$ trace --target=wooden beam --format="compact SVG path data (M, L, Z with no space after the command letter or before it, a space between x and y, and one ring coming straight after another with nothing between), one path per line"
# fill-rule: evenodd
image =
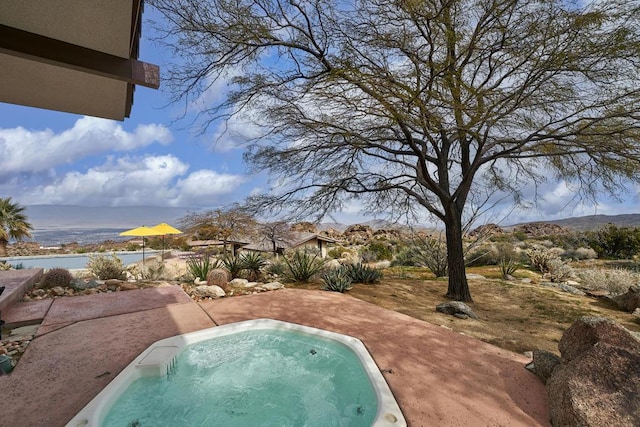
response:
M142 62L134 58L123 58L43 36L0 24L0 52L6 54L92 74L147 87L157 89L160 83L160 73L159 66Z

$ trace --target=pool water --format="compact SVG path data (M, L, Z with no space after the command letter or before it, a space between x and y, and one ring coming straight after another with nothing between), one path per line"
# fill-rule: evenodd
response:
M306 426L310 427L351 426L371 426L378 412L378 404L374 388L356 354L346 346L335 341L294 331L273 329L269 330L251 330L215 338L189 345L178 356L168 376L138 378L117 399L104 419L103 426L149 427L154 426Z
M97 255L110 257L114 254L121 259L124 265L128 265L142 260L143 256L142 252L137 251L135 252L112 252L59 255L37 256L4 257L0 259L0 261L4 261L16 267L20 265L24 268L41 268L48 269L55 268L78 269L85 269L91 255ZM145 254L145 259L149 259L159 254L159 251L147 251Z

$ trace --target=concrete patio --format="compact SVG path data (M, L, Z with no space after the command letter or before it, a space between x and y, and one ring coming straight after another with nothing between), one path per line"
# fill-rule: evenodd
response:
M0 426L63 426L143 350L155 341L175 335L224 324L258 318L269 318L297 323L355 336L362 340L372 355L394 394L410 426L526 426L549 425L545 389L540 380L524 369L526 358L480 341L393 311L389 311L346 295L330 292L288 289L246 296L226 298L200 303L193 302L177 285L107 294L58 298L49 305L42 303L37 307L18 302L6 315L15 321L21 320L21 315L43 318L37 334L13 372L0 378Z

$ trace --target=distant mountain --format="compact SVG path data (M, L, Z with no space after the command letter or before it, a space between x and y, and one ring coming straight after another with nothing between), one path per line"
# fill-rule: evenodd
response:
M623 214L619 215L594 215L561 219L557 220L541 221L536 222L541 222L559 225L563 227L582 231L599 229L609 224L613 224L619 227L640 227L640 214ZM506 229L511 229L516 226L524 224L517 224L507 227L503 227Z
M35 230L60 229L120 228L125 229L144 225L151 226L162 222L173 223L193 209L168 207L92 207L65 205L30 205L25 207L25 213Z

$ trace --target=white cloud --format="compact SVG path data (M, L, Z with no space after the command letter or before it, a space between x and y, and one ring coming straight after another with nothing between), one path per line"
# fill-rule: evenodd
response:
M259 113L249 111L249 112L231 117L223 123L219 124L212 138L211 147L214 152L222 153L245 147L248 141L258 138L264 134L264 130L249 116Z
M29 130L22 127L7 129L0 129L0 177L13 174L29 174L47 172L60 165L69 164L86 157L107 152L129 151L148 146L156 142L165 145L169 144L173 138L169 130L164 126L156 124L148 124L140 125L132 132L126 132L118 122L90 117L84 117L77 120L73 127L60 133L56 133L49 129L43 130Z
M70 172L46 185L36 186L22 193L20 200L22 204L70 204L94 206L177 206L195 207L215 203L221 197L234 192L238 186L244 182L245 178L239 175L221 174L211 170L199 170L187 175L190 166L172 155L164 155L135 159L127 158L109 159L102 165L89 169L85 172Z

